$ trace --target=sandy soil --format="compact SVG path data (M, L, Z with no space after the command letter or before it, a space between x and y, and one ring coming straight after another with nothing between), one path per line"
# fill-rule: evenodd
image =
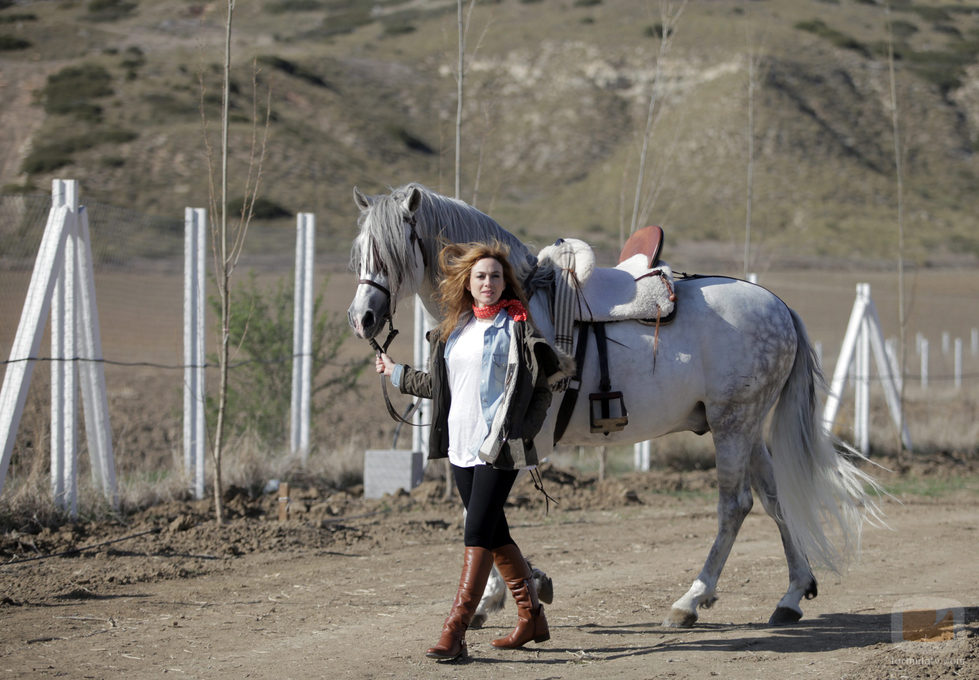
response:
M749 515L721 580L718 603L689 631L659 627L672 601L686 590L704 560L716 526L712 471L634 473L602 482L552 468L546 476L549 490L561 503L545 516L542 500L528 485L517 488L510 514L516 535L533 561L554 579L555 599L547 609L553 639L520 651L498 651L488 643L514 622L513 605L468 636L471 657L463 663L439 664L424 657L424 649L434 643L458 581L461 525L457 502L442 500L438 481L427 481L411 493L365 501L357 492L333 492L312 487L291 494L291 519L278 521L275 494L252 498L233 488L228 495L232 518L223 528L212 524L206 502L162 504L132 518L126 525L74 525L55 531L9 533L1 539L0 672L10 677L120 678L129 677L288 678L333 677L495 677L511 672L539 678L785 678L800 674L815 678L979 678L979 629L974 560L976 540L976 489L969 486L937 495L909 495L884 502L891 529L867 529L860 561L843 578L819 572L819 598L803 603L806 616L797 626L770 629L765 623L783 591L787 572L775 526L758 507ZM950 604L964 622L951 641L899 641L903 633L893 614ZM976 460L945 457L909 470L907 479L930 480L940 487L956 476L976 479Z
M461 519L458 501L444 501L434 479L403 496L366 501L357 487L338 492L313 479L292 496L292 518L279 523L274 495L252 498L239 489L228 490L229 523L215 527L208 502L171 502L110 522L72 524L51 531L29 518L15 531L0 534L0 670L3 677L129 678L496 677L511 672L537 678L827 678L979 678L979 608L975 572L979 456L975 447L978 403L937 380L949 370L935 357L932 391L921 392L911 383L908 413L916 443L934 442L927 451L964 451L960 454L916 454L911 467L884 480L909 492L884 503L891 530L868 529L862 559L843 577L819 572L819 598L803 604L806 617L796 626L774 629L765 625L786 585L786 568L775 526L757 506L747 520L720 582L718 603L690 630L665 629L658 624L700 571L715 532L713 471L662 471L621 476L601 483L569 470L549 470L547 490L561 502L545 516L541 497L529 486L517 490L510 514L516 536L532 559L554 579L555 601L547 608L553 639L523 651L497 651L488 642L514 623L513 605L469 636L471 659L464 664L438 665L423 654L434 643L454 593L461 557ZM124 476L148 475L178 466L180 372L109 366L107 371L117 465ZM109 272L99 281L106 357L179 364L179 297L169 293L176 277ZM773 288L802 312L814 338L839 338L846 326L855 280L872 280L884 327L894 327L884 274L767 273ZM966 339L974 323L979 278L971 271L932 271L920 276L911 332L922 328L936 341L941 330ZM900 642L902 612L951 605L965 623L945 642ZM363 399L348 405L343 433L388 443L390 432L372 376ZM47 394L41 387L21 428L21 438L46 431ZM337 273L328 300L330 309L345 309L352 287L349 275ZM874 405L874 443L894 435L881 398ZM23 295L0 297L0 315L13 330ZM971 386L977 366L970 355L966 369ZM364 353L363 343L351 343L349 353ZM409 336L410 314L400 324ZM827 341L827 360L838 350ZM409 353L407 336L399 351Z

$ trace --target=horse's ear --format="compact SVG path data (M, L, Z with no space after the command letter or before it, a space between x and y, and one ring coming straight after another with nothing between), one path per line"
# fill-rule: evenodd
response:
M366 211L370 205L370 201L368 197L355 186L353 189L353 194L355 203L361 211Z
M412 187L404 202L404 208L410 216L412 215L417 211L420 206L422 198L422 192L416 187Z

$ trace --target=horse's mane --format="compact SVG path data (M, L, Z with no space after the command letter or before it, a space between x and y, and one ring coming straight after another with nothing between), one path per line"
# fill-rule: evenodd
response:
M385 271L394 297L414 267L417 256L414 245L403 233L404 214L401 207L414 189L420 191L421 201L415 214L417 230L428 266L428 277L432 286L436 288L440 273L437 266L439 251L448 243L484 242L495 239L504 243L510 248L510 259L518 277L523 280L535 269L536 257L519 239L486 214L462 201L439 194L418 183L410 183L393 190L389 194L370 197L370 208L360 216L360 231L354 242L351 254L351 266L355 271L360 265L364 250L368 247L372 260L367 266Z

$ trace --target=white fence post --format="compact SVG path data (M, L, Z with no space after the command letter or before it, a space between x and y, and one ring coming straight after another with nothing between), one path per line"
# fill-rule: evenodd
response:
M865 312L860 322L857 340L854 368L854 383L855 393L854 406L855 410L854 419L854 441L859 451L865 454L869 451L870 352L870 342L869 321ZM870 299L869 294L869 286L862 290L858 290L858 295L863 295L868 304Z
M830 431L837 415L849 368L854 366L855 407L854 439L859 450L866 454L869 450L870 353L872 349L892 419L901 429L901 440L907 448L911 448L910 436L900 411L901 407L897 387L898 381L888 359L877 313L871 298L869 284L859 282L856 287L856 297L835 370L823 414L824 429Z
M56 266L56 277L50 309L51 323L51 393L50 452L52 477L51 481L52 493L55 504L73 516L77 515L77 445L76 428L77 388L74 359L75 355L75 255L78 203L77 184L56 179L52 185L52 205L66 208L65 218L62 224L65 242L61 261Z
M865 313L867 300L861 295L861 284L858 284L856 297L845 334L842 343L838 359L824 407L824 426L827 430L831 429L837 415L848 372L851 366L858 333Z
M81 206L79 210L77 256L78 327L81 356L85 359L79 366L79 375L82 391L86 433L93 480L114 508L118 506L118 497L102 349L100 324L97 308L94 281L94 261L92 255L87 208Z
M311 213L298 213L297 218L297 228L295 270L293 360L291 408L291 451L300 454L304 462L308 459L310 444L312 362L313 296L313 279L315 244L315 216Z
M206 436L205 419L205 294L206 271L205 266L205 237L207 229L207 215L205 209L185 207L184 275L184 360L183 429L184 468L194 496L199 499L204 497Z
M416 296L414 303L414 327L413 366L426 371L429 353L425 335L434 327L434 321L422 304L420 297ZM429 427L419 426L424 423L430 423L431 404L430 400L422 399L412 419L418 426L412 428L412 451L422 451L426 467L428 463L428 455Z
M979 329L973 328L971 331L971 355L976 356L979 352Z
M634 469L638 471L648 471L651 466L651 442L648 440L634 444Z
M0 463L0 491L4 484L36 359L49 313L52 317L52 399L51 485L55 504L77 515L77 359L82 358L82 393L86 417L86 428L95 481L100 482L105 496L115 506L117 502L104 378L87 217L79 207L77 183L73 180L52 181L52 205L37 256L0 393L0 437L4 441ZM76 348L81 347L81 358Z
M920 360L921 388L926 390L928 386L929 358L929 344L927 339L922 337L919 344Z
M963 357L963 343L961 338L955 338L953 345L954 379L954 385L955 389L960 389L962 385Z

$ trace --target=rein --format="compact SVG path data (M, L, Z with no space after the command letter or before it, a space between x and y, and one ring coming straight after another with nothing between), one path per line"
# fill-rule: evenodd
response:
M420 405L420 399L416 399L406 411L404 415L399 414L393 405L388 394L386 376L381 373L380 378L381 388L385 403L386 408L390 416L397 422L411 426L420 426L410 421L411 417ZM398 335L398 330L394 328L390 314L387 319L389 329L388 334L383 343L379 344L373 337L368 339L368 341L377 356L386 352L394 338ZM377 284L373 284L383 290L385 290Z

